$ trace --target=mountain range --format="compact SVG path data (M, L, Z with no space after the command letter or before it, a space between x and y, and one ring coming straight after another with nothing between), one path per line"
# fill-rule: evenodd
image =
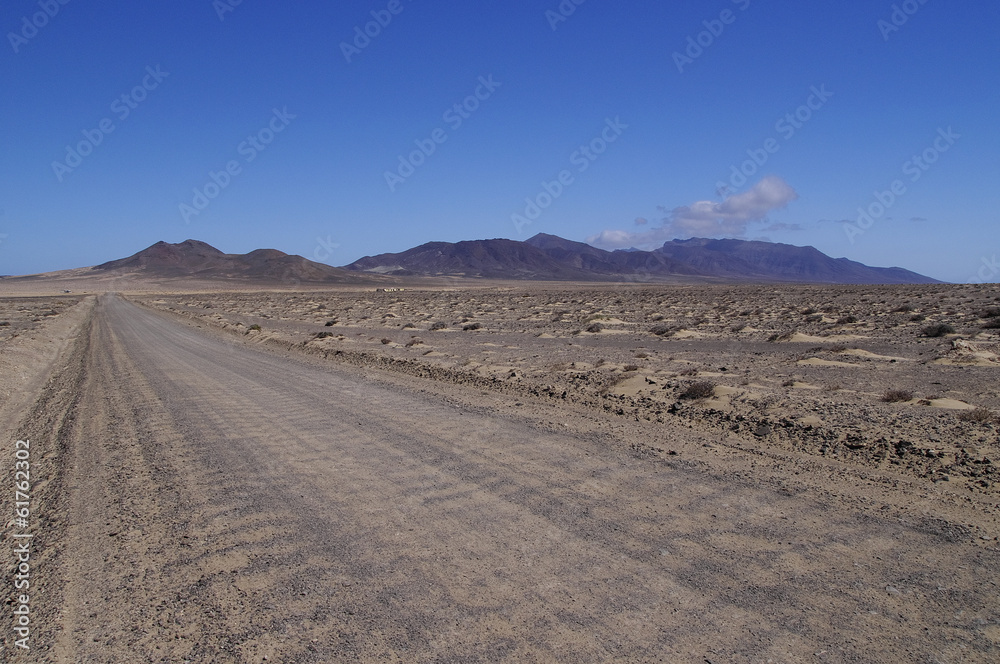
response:
M244 254L227 254L206 243L191 239L175 244L161 241L128 257L91 267L24 277L2 277L0 282L87 278L186 281L214 281L271 284L397 284L401 278L442 277L501 280L684 283L737 282L860 284L911 284L940 283L933 279L901 268L870 267L844 258L832 258L813 248L758 241L701 239L673 240L652 251L628 250L608 251L552 235L538 234L525 241L502 239L426 243L403 252L367 256L343 267L334 267L272 249L260 249Z
M626 250L608 251L548 234L538 234L523 242L504 239L427 243L403 252L364 257L346 266L347 270L398 276L453 276L495 279L612 281L699 281L867 284L900 284L939 283L933 279L902 268L871 267L845 258L831 258L814 248L759 241L696 238L670 241L652 251Z
M154 278L194 278L291 283L303 282L316 283L355 283L372 280L346 270L315 262L298 255L290 255L275 249L260 249L244 254L227 254L204 242L190 239L175 245L161 241L129 257L108 262L92 267L93 271L133 274Z

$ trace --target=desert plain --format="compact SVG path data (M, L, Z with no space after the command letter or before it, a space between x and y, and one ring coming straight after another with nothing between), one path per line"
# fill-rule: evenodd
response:
M1000 660L1000 420L1000 288L993 285L860 286L583 284L414 280L395 288L172 288L149 284L113 291L0 295L0 412L7 431L3 462L13 483L14 440L32 441L32 651L20 654L8 629L0 659L45 662L994 662Z

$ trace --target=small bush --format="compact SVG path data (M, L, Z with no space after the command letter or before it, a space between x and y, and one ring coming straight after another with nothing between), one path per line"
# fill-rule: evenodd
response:
M586 331L590 333L597 333L601 332L604 328L600 323L594 323L586 328Z
M705 399L714 396L714 384L706 381L700 381L690 384L678 397L682 399Z
M927 326L921 329L921 334L924 336L930 338L936 338L945 336L945 335L954 333L955 329L950 325L941 323Z
M888 403L907 402L912 400L914 396L913 391L892 389L885 392L881 397L881 401Z
M249 325L248 331L261 331L262 329L260 325L258 324L254 324L250 326Z
M1000 318L1000 308L996 307L991 307L982 311L978 314L979 318L987 319L990 318Z
M481 329L482 325L479 322L473 323L464 326L462 331L473 331Z
M430 331L437 331L445 329L449 326L445 323L440 321L434 323L429 327Z
M908 313L913 311L913 306L905 304L894 309L893 312L898 313Z
M771 335L768 339L769 342L781 342L786 341L792 338L796 332L794 329L788 331Z
M668 337L673 335L675 331L673 327L667 324L658 324L650 329L650 332L655 335Z
M329 320L325 323L325 327L331 327L337 324L338 321L335 319L331 320Z
M11 325L9 321L0 321L0 327L7 327Z
M623 367L623 371L626 372L633 372L638 371L640 367L637 365L632 364L628 364Z
M908 319L912 322L921 322L925 320L927 318L922 314L914 314Z
M857 323L857 318L852 315L848 315L840 318L836 320L836 325L843 325Z
M419 339L412 339L412 340L406 343L405 346L407 349L416 345L421 345L425 342Z
M982 325L982 329L1000 329L1000 318L992 318Z
M388 338L382 338L381 340L381 344L383 345L387 345L393 342L392 341L392 340Z
M986 423L995 421L997 419L989 409L978 407L974 409L961 411L957 417L962 421L977 423Z
M315 334L314 337L316 339L323 339L335 336L332 332L323 331Z
M795 385L796 381L793 379L786 379L782 384L783 387L792 387Z
M412 323L407 323L402 326L402 329L414 329L417 327Z

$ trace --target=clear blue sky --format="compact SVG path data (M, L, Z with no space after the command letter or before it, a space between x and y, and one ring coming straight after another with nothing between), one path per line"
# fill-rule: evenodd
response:
M0 84L0 274L21 274L91 265L133 253L159 240L200 239L232 253L268 246L340 266L367 254L402 250L427 241L528 237L540 231L610 247L651 247L675 236L714 235L788 242L880 266L899 265L949 281L999 280L1000 193L1000 6L992 1L908 0L894 18L893 1L807 2L792 0L573 2L542 0L439 2L421 0L272 3L259 0L176 0L170 3L94 3L81 0L9 0L0 10ZM747 163L747 180L732 175L754 154L762 164Z

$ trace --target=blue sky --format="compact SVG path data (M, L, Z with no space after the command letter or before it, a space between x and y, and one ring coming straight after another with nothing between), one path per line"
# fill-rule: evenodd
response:
M993 2L946 3L940 0L821 2L742 0L613 3L591 0L433 2L420 0L270 3L259 0L178 0L164 4L12 0L0 8L0 83L0 274L21 274L91 265L133 253L159 240L200 239L231 253L269 246L335 265L433 240L527 238L539 231L614 247L653 247L672 237L702 236L760 238L801 245L879 266L899 265L948 281L1000 280L998 101L1000 97L1000 6Z

